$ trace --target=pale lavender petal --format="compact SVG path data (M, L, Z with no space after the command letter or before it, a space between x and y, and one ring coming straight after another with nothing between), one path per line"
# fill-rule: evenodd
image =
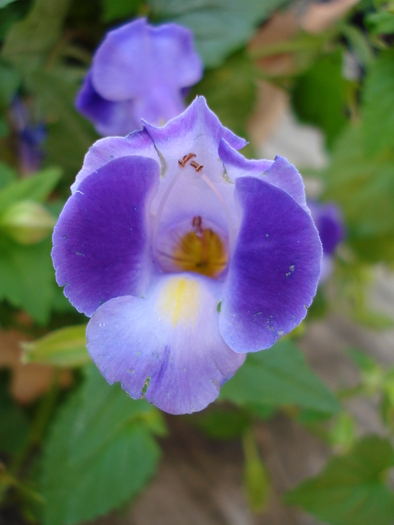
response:
M233 352L224 342L219 332L217 307L220 288L214 281L191 274L176 274L172 276L161 276L145 298L129 297L120 297L107 302L96 311L87 328L87 345L89 353L103 375L110 384L120 381L123 389L136 399L142 397L142 391L148 377L149 381L145 397L164 411L174 414L182 414L201 410L217 398L220 386L231 377L243 362L245 356Z
M133 155L140 155L154 160L161 164L161 161L158 155L151 139L145 131L136 131L125 137L109 137L98 140L91 146L85 157L82 169L77 175L75 181L71 187L73 193L77 190L80 183L88 176L94 174L97 170L116 158Z
M152 204L152 213L157 215L161 202L171 186L171 193L167 205L162 211L160 220L163 225L168 225L188 219L192 220L194 215L200 215L217 223L220 228L227 229L228 225L228 216L236 212L233 199L234 185L228 180L223 164L218 155L219 142L224 139L234 147L238 149L246 145L246 141L238 137L222 125L216 116L208 107L204 97L197 97L184 113L169 122L161 129L144 122L144 128L151 137L159 154L165 161L165 168L159 190ZM192 153L196 156L191 160L203 168L198 172L192 168L190 162L183 168L179 166L179 162L186 155ZM232 219L236 224L236 218Z
M90 316L103 303L114 297L126 295L137 295L143 291L147 283L150 271L149 224L149 208L152 197L157 188L159 176L159 165L151 159L137 156L130 156L113 160L97 170L94 177L87 177L65 204L54 231L52 256L58 284L65 287L64 293L78 310Z
M155 145L167 162L169 169L177 169L179 159L191 152L196 154L195 161L203 165L205 169L212 178L223 173L223 167L218 154L219 143L224 138L232 147L238 150L245 146L247 142L222 125L218 118L209 108L204 97L200 96L196 98L182 114L172 120L162 127L156 127L143 120L144 127L152 139Z
M75 104L78 111L83 115L92 121L98 133L105 136L116 135L125 135L141 127L140 120L135 118L134 111L134 106L131 100L116 102L105 99L99 95L92 85L91 78L91 72L89 72L78 94Z
M302 178L295 166L289 163L284 157L276 156L275 161L263 160L250 160L245 158L226 142L222 140L219 147L219 153L220 157L223 162L230 180L234 182L239 177L249 176L256 177L281 189L293 197L294 200L308 213L310 213L306 203L305 189Z
M230 266L220 313L220 331L227 344L234 350L240 352L258 351L272 346L278 338L294 329L304 318L315 294L320 271L322 249L317 231L310 216L284 191L259 179L250 177L243 177L236 180L236 192L243 215L236 246Z
M163 89L169 93L178 91L197 82L202 77L202 62L194 50L192 33L186 28L173 24L168 24L155 27L149 26L145 19L139 19L109 32L94 56L92 72L94 88L107 100L119 101L139 97L144 97L154 88Z
M332 273L333 269L333 256L331 255L326 255L324 252L324 247L323 250L323 254L321 267L321 271L319 280L319 284L323 284L324 282L328 280L328 279Z

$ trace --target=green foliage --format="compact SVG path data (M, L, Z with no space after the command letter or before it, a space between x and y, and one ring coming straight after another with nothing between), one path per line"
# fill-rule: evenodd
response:
M3 379L4 374L1 374L0 379L0 451L4 453L14 453L18 451L24 443L29 427L29 421L24 411L11 398L7 390L7 384Z
M382 52L376 60L370 70L367 76L363 93L363 103L362 112L363 122L362 127L364 140L363 145L368 155L380 154L388 156L393 163L394 148L394 49L389 49ZM389 151L384 152L385 148Z
M256 512L262 511L267 505L267 501L269 497L271 486L267 471L259 455L256 441L252 430L250 429L244 433L242 443L245 460L244 473L244 485L250 508Z
M239 438L251 425L252 419L246 411L235 409L223 408L213 404L209 409L197 414L184 416L184 419L201 430L207 435L215 439L228 440Z
M359 28L349 24L344 24L341 26L342 32L348 42L350 47L355 54L357 58L364 67L368 67L371 63L373 61L374 55L373 51L368 39L367 35L361 30Z
M129 18L138 15L140 11L144 4L144 0L118 0L115 2L112 0L101 0L102 8L102 21L107 23L115 20Z
M4 5L1 11L0 22L0 39L3 40L15 22L19 21L26 14L26 10L28 6L28 2L14 1L7 4L9 5Z
M191 99L198 95L204 95L207 99L208 105L217 115L223 124L228 127L237 134L245 136L246 133L245 126L247 119L252 112L256 98L255 70L252 61L244 51L233 54L220 68L206 71L201 82L192 88L190 97Z
M17 176L16 171L10 167L6 164L0 162L0 193L4 186L6 186L12 182L16 180Z
M276 9L286 4L289 0L267 0L263 2L259 0L216 0L213 4L212 0L190 0L186 2L182 0L147 0L151 7L153 17L170 20L190 28L195 35L197 49L204 61L206 67L217 67L223 63L226 57L234 51L244 46L252 36L256 27Z
M0 61L0 109L4 108L5 109L10 103L18 88L21 82L21 76L19 72L12 66L3 61Z
M71 0L57 0L54 2L51 0L35 0L35 1L28 15L21 21L14 24L8 34L2 50L3 57L25 69L31 69L43 63L45 57L53 50L53 46L57 43L60 38L64 19L67 14Z
M87 377L81 388L70 397L55 419L52 429L44 446L42 486L46 503L43 516L43 525L69 525L94 518L122 505L138 493L144 486L157 468L160 451L152 435L159 416L157 411L144 401L132 401L118 385L110 387L100 375L95 367L89 367Z
M22 201L27 200L38 202L44 202L58 183L62 173L60 169L52 167L41 171L37 175L24 179L14 181L10 175L4 175L10 179L10 183L0 190L0 213L4 211L8 208ZM11 172L8 169L8 173L13 173Z
M356 437L356 433L355 422L353 418L350 414L345 412L341 412L335 419L330 429L329 436L329 441L331 445L338 447L343 451L348 451L353 445L355 441Z
M394 13L387 11L379 11L381 12L373 13L369 14L366 18L366 22L369 29L372 34L377 35L382 35L390 34L394 33Z
M277 407L297 405L302 408L312 409L321 412L332 414L339 411L340 407L334 396L323 383L310 369L305 362L304 358L298 349L290 341L283 341L276 344L272 349L248 355L246 362L238 371L233 378L222 387L220 397L241 405L249 403L260 403Z
M44 323L48 321L55 290L53 271L50 255L51 243L49 238L32 245L23 245L8 237L7 232L0 232L0 300L6 299L14 306L23 308L39 323ZM34 202L43 202L53 190L60 178L62 172L56 168L49 168L29 178L15 181L12 169L0 169L0 183L4 181L4 185L0 190L0 215L5 217L9 209L27 199Z
M300 506L320 519L332 525L389 525L394 521L394 495L383 482L383 476L387 469L394 465L394 453L390 443L386 440L376 436L369 436L359 441L347 455L332 458L322 473L318 476L305 482L286 494L285 500L288 503Z
M8 300L13 306L24 308L37 323L44 324L48 322L55 290L55 286L52 263L50 256L51 242L49 238L37 244L28 246L19 244L5 237L0 237L0 300Z
M343 59L341 49L335 52L324 56L315 61L310 69L298 79L296 86L292 94L292 102L297 114L302 121L313 124L321 128L325 134L328 146L332 146L333 141L344 127L347 121L346 116L346 94L348 86L348 82L342 77L342 65Z
M1 9L5 7L15 1L16 0L0 0L0 9Z
M92 126L87 120L77 113L74 107L75 94L85 73L83 69L61 66L47 70L38 70L32 73L29 78L29 86L36 95L36 101L46 116L48 123L48 137L45 144L46 148L46 163L60 165L65 171L69 181L73 180L81 167L84 156L91 145L96 140L97 136Z
M394 179L392 175L394 162L394 150L384 150L373 156L367 156L365 150L364 131L361 126L347 128L336 143L333 152L330 166L326 174L326 184L325 199L336 201L341 207L344 215L347 231L347 239L361 259L370 262L382 261L393 264L394 260L394 246L392 242L394 234Z
M24 351L23 358L23 363L37 363L53 365L63 367L71 367L80 366L90 362L90 357L86 348L86 338L85 333L86 329L86 325L76 325L56 330L33 342L25 342L21 345Z

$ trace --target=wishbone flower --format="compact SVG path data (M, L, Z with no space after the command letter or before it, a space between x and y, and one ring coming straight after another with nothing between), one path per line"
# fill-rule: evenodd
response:
M274 160L248 160L236 151L247 143L222 125L202 97L198 97L186 111L159 129L143 121L143 129L127 136L101 139L91 147L72 188L73 194L66 203L54 231L52 253L58 285L65 286L64 293L78 310L92 317L87 326L87 350L109 384L119 381L133 399L143 397L168 413L179 414L201 410L217 397L221 386L243 363L247 353L269 348L282 336L296 327L304 317L316 291L321 261L321 242L306 204L303 182L296 168L280 156Z
M344 222L340 208L334 202L327 202L323 203L311 200L308 200L307 204L310 209L312 217L317 228L322 245L323 253L319 283L322 284L329 278L333 270L335 252L339 243L345 238L345 227Z
M155 27L148 24L145 18L141 18L131 22L109 32L98 48L93 58L92 66L76 99L76 109L93 122L98 133L104 136L124 135L141 127L141 117L153 124L159 125L178 115L185 109L184 90L201 80L203 69L202 63L194 47L193 33L186 28L174 23L165 24Z

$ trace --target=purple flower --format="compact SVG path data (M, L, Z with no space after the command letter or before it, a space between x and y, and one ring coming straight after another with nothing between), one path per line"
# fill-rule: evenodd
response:
M18 154L20 165L20 170L23 175L28 175L38 171L41 167L44 156L43 145L47 134L46 127L42 122L38 123L34 123L28 107L19 97L15 97L11 106L11 121L18 136Z
M321 240L323 250L323 254L320 279L320 283L325 282L332 272L333 258L337 245L345 238L345 230L341 212L337 205L333 203L320 203L308 200L308 205L310 209Z
M108 33L93 57L93 64L76 99L76 106L79 111L93 122L98 132L103 135L123 135L140 128L141 117L156 125L161 125L182 112L185 108L183 93L185 89L198 82L202 76L202 63L194 48L193 35L188 29L173 23L154 27L148 25L145 19L138 19Z
M247 143L223 126L207 106L204 98L199 97L178 117L160 129L145 122L142 130L127 136L101 139L92 146L72 188L73 194L64 207L54 232L52 253L58 285L65 286L64 293L78 310L92 317L87 328L88 352L109 384L119 381L132 398L140 398L145 390L145 397L164 411L179 414L201 410L218 396L220 386L231 377L244 361L246 353L268 348L302 321L315 294L320 271L321 243L306 204L303 182L296 168L279 156L274 160L248 160L236 151Z

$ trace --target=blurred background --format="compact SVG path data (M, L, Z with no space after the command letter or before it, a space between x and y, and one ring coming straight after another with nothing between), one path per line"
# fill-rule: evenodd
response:
M391 525L394 515L394 201L394 2L385 0L94 0L0 0L0 524L67 525L90 522L105 525L183 525L288 525ZM170 417L144 401L132 401L118 386L110 387L91 364L85 345L86 318L70 305L56 284L51 259L51 233L87 150L99 136L90 121L76 110L74 102L99 44L109 30L142 16L154 25L172 21L194 32L196 48L204 64L204 77L186 93L185 104L202 94L224 125L250 141L242 153L251 158L285 157L297 166L305 181L307 196L324 247L324 269L315 300L303 324L268 351L248 356L246 363L222 389L219 399L200 414Z

